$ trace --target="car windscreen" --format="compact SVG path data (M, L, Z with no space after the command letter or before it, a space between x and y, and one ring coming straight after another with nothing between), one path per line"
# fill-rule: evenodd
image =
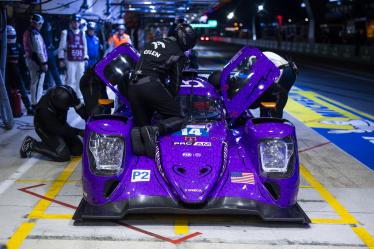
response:
M223 107L218 99L211 98L207 96L189 95L180 95L176 97L180 104L184 113L189 116L190 121L194 122L211 121L215 121L223 119Z

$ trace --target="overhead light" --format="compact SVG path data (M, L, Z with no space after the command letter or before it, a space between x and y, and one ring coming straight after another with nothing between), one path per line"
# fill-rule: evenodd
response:
M307 18L305 18L305 22L308 22L310 20Z
M156 7L153 5L149 6L151 9L155 9Z
M231 20L234 16L234 12L231 12L227 15L227 19Z
M143 2L143 4L152 4L152 2L146 1L147 2Z
M293 21L291 19L287 19L289 20L287 21L291 23Z
M301 4L301 8L305 8L306 6L306 5L303 1Z
M258 10L259 12L264 10L264 5L260 4L262 5L258 5Z
M154 13L156 13L156 11L157 10L153 9L149 12Z

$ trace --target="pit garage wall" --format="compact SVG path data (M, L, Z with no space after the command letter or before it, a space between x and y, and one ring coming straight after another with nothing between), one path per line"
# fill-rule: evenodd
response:
M370 64L374 65L374 47L363 47L358 48L354 46L350 45L325 44L317 43L288 42L280 42L272 40L252 40L241 38L219 37L216 36L211 39L217 42L222 42L241 45L247 45L263 49L276 50L295 53L317 57L326 58L333 58L341 60L358 62L359 63Z

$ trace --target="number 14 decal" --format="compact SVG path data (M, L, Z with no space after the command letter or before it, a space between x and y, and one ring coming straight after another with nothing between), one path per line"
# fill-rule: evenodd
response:
M206 129L202 128L185 128L181 130L182 136L208 136L208 131L207 133Z

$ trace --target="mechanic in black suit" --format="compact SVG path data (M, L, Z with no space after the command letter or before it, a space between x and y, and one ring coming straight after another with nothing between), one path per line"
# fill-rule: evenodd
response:
M54 160L60 162L69 161L72 156L80 156L82 153L82 143L79 137L83 137L84 133L84 130L72 127L67 122L67 115L70 107L74 107L75 111L85 120L87 119L87 113L84 106L80 101L73 89L69 86L64 85L60 86L57 86L51 89L40 99L35 108L34 124L36 132L42 140L40 142L29 136L25 138L20 149L20 154L21 158L25 158L30 157L32 152L36 152L47 156Z
M134 76L128 88L128 97L134 117L135 126L140 127L134 129L140 129L141 136L145 144L150 145L150 149L146 149L147 156L154 156L155 141L159 133L161 135L170 133L180 129L185 125L185 118L182 113L180 105L175 99L178 92L181 81L182 71L185 66L187 59L184 52L194 47L198 38L193 28L187 24L180 24L176 27L172 36L162 39L157 39L146 45L135 68ZM157 126L151 126L151 120L155 111L162 117Z

